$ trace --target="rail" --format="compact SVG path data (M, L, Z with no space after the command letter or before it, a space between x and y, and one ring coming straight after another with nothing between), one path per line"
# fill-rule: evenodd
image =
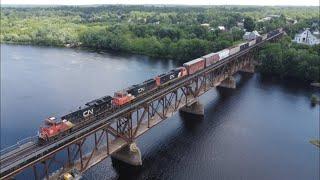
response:
M28 137L24 139L20 140L15 144L10 146L3 149L2 148L0 152L1 160L4 156L4 155L10 152L19 148L20 148L26 144L35 143L36 143L38 138L36 137L38 136L30 136L32 137Z

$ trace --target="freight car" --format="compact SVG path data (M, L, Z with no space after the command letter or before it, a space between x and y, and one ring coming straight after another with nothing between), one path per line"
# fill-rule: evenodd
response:
M249 44L250 43L247 42L239 44L240 50L241 51L247 49L249 46Z
M128 88L127 92L132 95L136 97L156 87L156 80L154 79L149 79L149 80L142 82L144 83L134 85Z
M220 60L220 57L218 53L212 53L208 54L202 57L205 61L205 67L207 67L215 63Z
M277 30L274 30L270 32L267 34L267 38L269 38L273 36L274 36L279 33L279 29L275 29Z
M256 44L261 42L262 40L262 36L258 36L256 39Z
M69 121L65 120L58 122L54 121L57 119L54 117L49 117L49 118L45 120L45 127L40 127L40 129L38 133L39 144L43 144L49 141L56 139L60 137L66 133L73 127L74 127L74 124Z
M283 32L283 28L278 28L279 33L282 32Z
M234 46L233 46L229 48L229 56L230 56L239 52L240 50L240 46L238 45Z
M204 69L205 65L205 62L203 58L198 58L196 59L195 59L191 61L184 63L183 66L187 69L188 75L191 75L203 69Z
M250 47L256 44L256 39L249 41L249 47Z
M266 40L267 38L267 34L263 34L265 35L262 35L262 40Z
M220 60L221 60L228 57L230 52L229 49L223 49L223 50L216 52L219 54Z

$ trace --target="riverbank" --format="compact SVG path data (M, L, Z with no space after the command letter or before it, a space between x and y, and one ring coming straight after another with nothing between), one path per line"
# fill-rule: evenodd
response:
M320 88L320 83L316 82L310 84L311 86Z
M318 147L319 149L320 147L320 140L310 140L310 143Z

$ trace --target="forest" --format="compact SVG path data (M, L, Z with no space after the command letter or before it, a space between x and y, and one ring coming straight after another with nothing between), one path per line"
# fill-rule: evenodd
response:
M279 76L283 78L293 78L298 80L316 82L320 82L320 45L313 46L301 45L296 44L291 42L291 38L286 36L279 42L273 43L269 43L263 47L263 49L259 52L259 56L258 58L261 64L258 68L261 73L272 74Z
M315 22L319 22L319 7L278 7L232 6L155 6L147 5L143 6L109 5L107 6L57 6L47 7L43 6L19 7L1 7L1 32L0 37L1 43L31 44L36 45L89 48L96 50L116 51L140 54L160 58L177 60L184 62L211 52L217 51L240 42L244 33L243 29L254 30L264 33L283 26L289 37L293 37L297 32L305 27L310 27ZM310 51L309 49L291 46L290 53L298 53ZM276 49L279 45L274 44L266 46L265 52ZM261 19L269 15L279 15L268 21L261 21ZM305 75L306 80L314 79L314 75ZM226 30L220 30L218 26L224 26ZM268 72L265 68L261 71ZM294 19L298 23L292 23ZM288 54L280 54L284 56Z

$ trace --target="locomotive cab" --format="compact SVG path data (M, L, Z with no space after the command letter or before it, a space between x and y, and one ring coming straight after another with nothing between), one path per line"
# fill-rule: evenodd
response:
M131 101L134 97L126 91L117 91L119 92L115 92L114 95L113 99L112 101L115 106L121 106Z
M180 72L178 76L178 77L182 77L188 75L187 69L184 67L178 67L180 68L176 68L180 70Z
M38 134L39 142L41 144L45 142L49 141L58 137L68 130L72 128L75 125L69 121L65 120L63 120L58 122L54 121L57 119L54 117L50 117L45 120L45 125L44 127L40 127Z

